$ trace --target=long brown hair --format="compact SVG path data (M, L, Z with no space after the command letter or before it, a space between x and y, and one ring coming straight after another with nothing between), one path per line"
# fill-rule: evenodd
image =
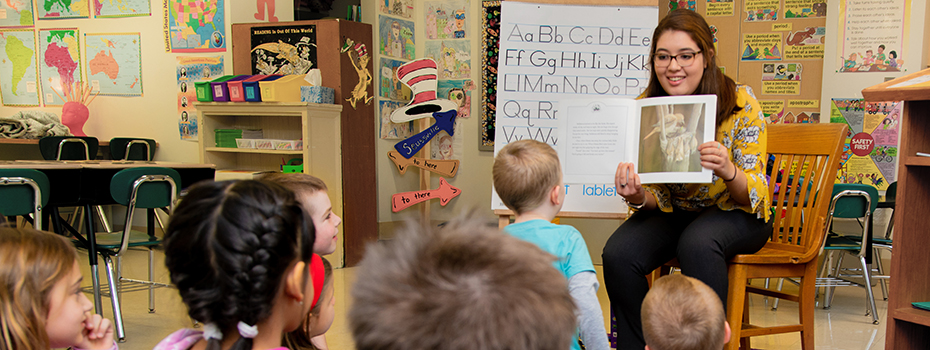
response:
M719 69L716 60L716 54L713 44L713 36L709 26L702 16L691 10L679 9L672 11L660 21L654 32L652 39L650 62L651 77L645 91L647 97L669 96L658 81L654 60L658 38L669 31L681 31L687 33L698 46L701 51L706 64L701 81L693 94L712 94L718 96L716 118L716 122L718 126L732 114L742 109L737 103L736 83Z
M46 325L49 308L49 295L55 284L72 271L77 255L73 246L61 236L31 229L19 229L0 226L0 350L45 350L50 348L50 342L46 329Z

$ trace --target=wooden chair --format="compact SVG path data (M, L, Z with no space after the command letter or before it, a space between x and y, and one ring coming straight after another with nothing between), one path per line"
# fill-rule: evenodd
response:
M775 124L768 126L767 146L769 155L774 157L774 165L769 173L771 177L768 191L773 204L773 231L768 243L758 253L735 256L729 263L728 275L729 287L727 305L727 319L732 329L732 338L724 349L735 350L741 346L749 350L749 337L790 332L801 332L802 349L814 349L814 329L815 285L818 261L826 233L826 221L835 177L847 132L846 124ZM749 315L746 302L748 292L799 302L799 324L762 327L749 324ZM795 294L748 285L747 278L785 278L790 277L800 280L799 294Z

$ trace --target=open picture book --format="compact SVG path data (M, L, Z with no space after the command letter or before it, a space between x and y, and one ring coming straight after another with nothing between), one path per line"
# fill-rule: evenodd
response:
M701 167L698 146L705 142L714 140L716 104L716 95L691 95L649 98L637 100L614 98L591 100L574 99L560 101L561 117L559 121L559 142L556 147L561 161L564 183L613 183L618 164L622 162L632 162L643 183L712 183L712 171Z

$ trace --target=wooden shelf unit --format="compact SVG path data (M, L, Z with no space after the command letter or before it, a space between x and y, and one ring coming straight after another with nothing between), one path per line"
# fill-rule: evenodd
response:
M885 349L930 349L930 311L913 308L911 302L930 301L930 254L926 254L930 246L930 236L926 228L926 216L930 211L930 158L916 156L916 152L930 153L930 83L919 83L908 86L891 87L918 78L930 75L930 68L862 90L865 101L906 101L899 121L901 128L898 174L898 189L896 203L892 257L890 271L891 275L889 291L887 327Z
M234 103L212 102L194 104L199 113L199 132L200 162L214 164L218 170L281 170L282 159L303 158L304 173L311 174L323 180L327 184L335 215L343 216L345 203L344 196L342 157L343 143L340 136L342 106L333 104L286 103L268 102L239 102ZM264 139L303 140L303 149L294 151L227 148L215 147L215 129L262 129ZM333 265L341 266L344 250L337 248ZM341 241L353 233L347 230L341 230Z

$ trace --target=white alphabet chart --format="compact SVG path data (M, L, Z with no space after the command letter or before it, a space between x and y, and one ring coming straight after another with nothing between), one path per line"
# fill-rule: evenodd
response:
M559 100L602 98L635 98L645 89L649 78L649 55L653 32L658 22L658 8L642 6L585 6L544 4L504 1L501 5L501 17L495 140L495 154L508 143L523 139L533 139L559 147L559 118L572 118L560 110ZM565 183L566 199L562 210L576 212L621 212L625 209L614 189L614 184L595 183L577 184ZM506 209L494 191L492 198L492 209Z

